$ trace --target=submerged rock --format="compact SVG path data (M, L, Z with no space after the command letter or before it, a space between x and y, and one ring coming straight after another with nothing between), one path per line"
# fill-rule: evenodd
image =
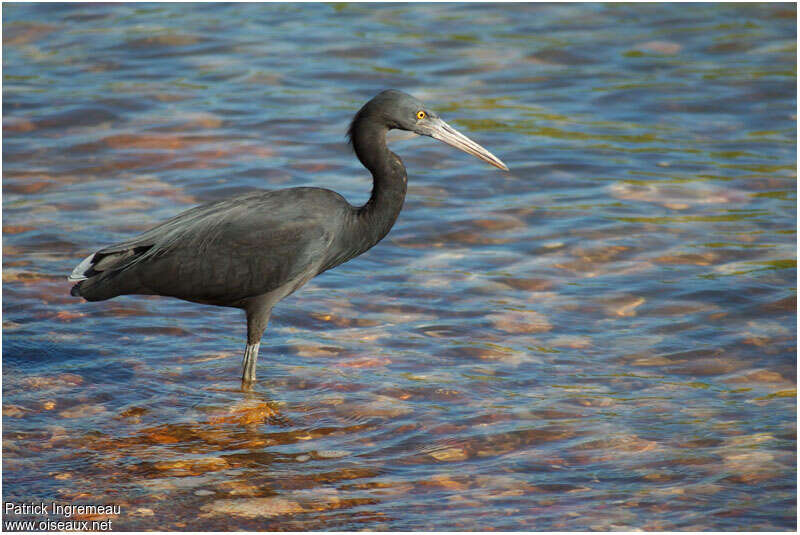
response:
M266 517L273 517L283 515L287 515L304 512L304 508L299 503L279 497L264 497L266 498L230 499L222 499L200 507L208 515L229 515L240 516L249 518Z

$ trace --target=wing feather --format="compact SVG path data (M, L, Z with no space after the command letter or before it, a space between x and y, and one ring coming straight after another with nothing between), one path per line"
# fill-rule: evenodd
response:
M138 293L168 295L196 301L225 304L271 291L291 281L316 275L325 261L342 215L350 207L337 193L317 188L296 188L271 192L258 192L193 208L125 242L104 248L86 258L73 272L69 279L79 281L78 293L88 298L104 299L125 293Z

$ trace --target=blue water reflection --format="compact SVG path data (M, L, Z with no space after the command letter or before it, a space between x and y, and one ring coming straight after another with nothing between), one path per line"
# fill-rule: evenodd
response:
M791 530L796 518L796 18L794 4L235 4L5 4L3 11L3 500L121 504L113 526L125 530L445 530ZM256 392L245 395L238 388L245 327L241 312L151 297L128 297L91 305L70 297L65 275L94 248L124 239L198 203L260 188L318 185L337 190L354 204L366 201L371 183L344 140L349 119L364 101L388 86L411 92L510 165L508 175L429 139L393 139L392 146L409 168L409 195L390 236L366 255L325 274L277 307L262 345Z

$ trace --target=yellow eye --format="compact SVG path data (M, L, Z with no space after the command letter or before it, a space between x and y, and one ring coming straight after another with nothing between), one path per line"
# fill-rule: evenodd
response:
M425 119L427 117L427 113L425 111L421 110L419 110L416 114L416 118L419 120Z

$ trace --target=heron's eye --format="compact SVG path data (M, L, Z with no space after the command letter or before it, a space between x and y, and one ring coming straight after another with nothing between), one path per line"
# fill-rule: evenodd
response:
M417 120L421 120L426 118L427 117L427 113L425 111L421 110L419 110L416 114L416 116Z

